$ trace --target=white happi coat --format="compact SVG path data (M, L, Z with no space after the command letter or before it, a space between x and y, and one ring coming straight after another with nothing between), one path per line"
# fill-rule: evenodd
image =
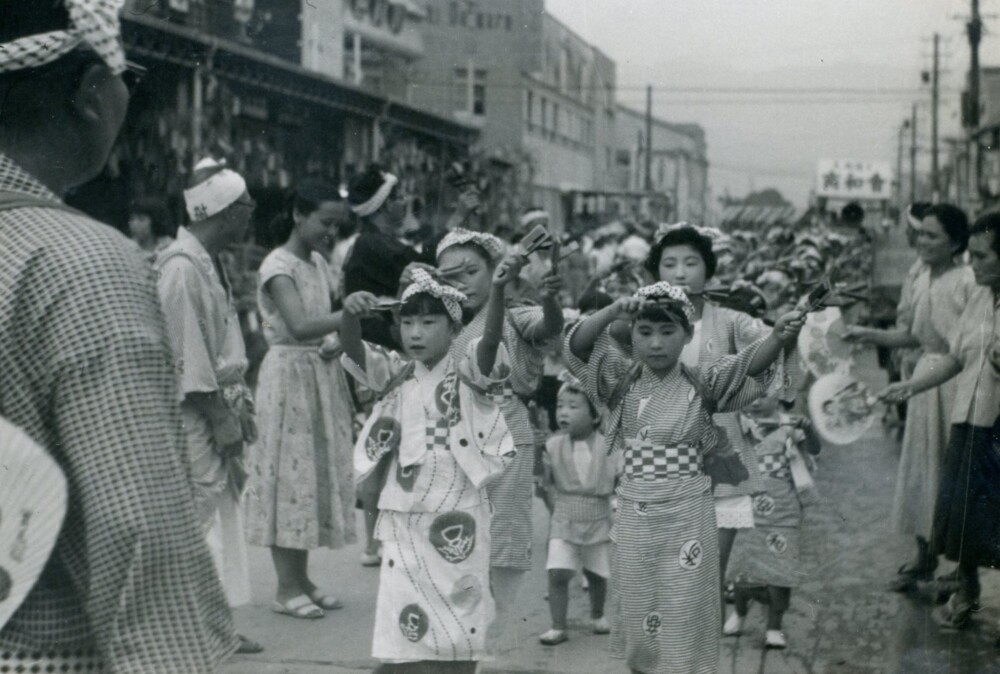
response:
M448 356L431 370L419 362L409 363L394 352L366 344L364 369L345 356L342 361L347 372L382 396L362 430L354 454L356 480L363 480L383 459L390 462L380 500L376 536L384 545L372 651L373 656L384 661L477 660L484 657L486 630L494 618L494 603L489 589L490 505L484 486L500 475L515 455L515 446L494 397L508 369L502 346L492 378L479 373L474 353L479 341L473 341L464 357Z

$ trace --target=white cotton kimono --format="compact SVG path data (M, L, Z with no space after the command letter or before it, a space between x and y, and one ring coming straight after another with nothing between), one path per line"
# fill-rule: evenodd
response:
M196 237L183 227L178 230L176 241L159 253L154 266L158 274L157 284L174 358L191 475L195 488L196 510L231 608L250 602L250 578L240 501L245 476L241 457L223 459L217 450L211 426L205 416L184 401L192 393L219 393L233 412L246 424L252 418L253 406L251 395L244 378L248 365L243 339L228 280L219 274L211 257Z
M431 370L419 362L408 363L396 353L366 343L364 371L345 355L342 359L346 372L382 396L362 430L354 451L356 481L366 478L383 459L391 462L380 498L376 536L384 545L372 650L373 657L389 662L483 660L486 630L493 621L495 609L489 586L490 538L490 505L484 486L498 477L516 454L515 447L495 398L507 372L506 355L501 346L492 379L478 371L475 353L479 340L473 341L464 357L448 356Z

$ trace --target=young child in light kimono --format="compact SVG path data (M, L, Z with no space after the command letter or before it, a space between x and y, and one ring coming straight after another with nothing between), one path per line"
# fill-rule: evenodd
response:
M805 316L795 311L781 317L773 330L734 355L719 358L703 371L680 363L681 352L692 337L694 308L682 290L662 280L587 317L568 332L565 351L568 368L584 383L591 398L609 409L604 432L611 451L623 453L624 473L619 484L617 518L611 534L614 572L610 580L611 656L625 659L631 671L647 674L717 674L722 617L719 596L719 549L711 475L733 480L739 460L712 419L712 412L738 411L766 392L778 372L774 365L786 345L795 341ZM629 322L633 357L628 357L608 333L608 326L621 318Z
M608 454L603 435L598 430L600 415L579 381L567 373L557 398L556 417L560 431L547 440L543 457L543 485L547 488L553 507L550 523L547 566L550 610L553 627L539 637L543 645L556 645L567 640L568 585L571 579L582 570L588 583L591 608L592 632L605 635L611 631L604 612L607 583L610 573L612 511L611 498L615 484L617 455Z
M799 586L802 579L799 544L803 507L814 503L817 497L804 454L812 455L819 454L820 442L804 418L791 416L779 411L778 400L772 396L767 396L752 403L741 417L741 422L748 437L754 441L758 470L767 491L754 497L755 528L737 540L731 573L736 583L734 608L722 629L726 636L740 635L752 599L768 605L765 647L781 649L787 647L787 640L781 629L783 616L789 605L792 589Z
M358 292L345 299L341 338L344 369L380 397L355 446L356 481L362 480L387 461L375 533L383 548L372 652L382 663L376 672L474 672L485 650L484 639L495 613L489 584L490 506L484 486L499 476L516 452L495 397L509 368L501 344L504 284L516 276L516 263L504 262L497 267L484 336L473 341L464 355L451 355L452 341L461 329L463 293L439 284L421 269L413 272L411 285L402 293L399 317L401 340L409 361L395 352L362 341L359 318L379 306L370 293Z

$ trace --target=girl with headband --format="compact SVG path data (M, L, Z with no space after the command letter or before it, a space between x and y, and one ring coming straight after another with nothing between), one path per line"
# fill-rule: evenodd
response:
M396 352L362 341L359 319L378 306L371 293L358 292L346 298L341 336L344 367L358 382L376 392L379 398L353 450L356 479L363 480L384 465L385 480L379 497L376 535L383 545L372 652L383 664L376 670L383 674L420 670L474 673L485 652L486 631L495 616L489 578L491 504L484 487L499 476L514 457L515 446L494 396L509 374L508 359L502 344L504 286L516 276L516 265L503 263L494 274L483 334L460 353L453 346L462 329L462 304L467 298L456 289L436 283L425 270L413 270L411 283L403 293L398 313L401 339L408 360Z
M689 298L694 312L691 318L692 338L683 348L681 360L686 366L707 369L718 360L733 355L768 334L768 328L761 320L737 311L715 305L705 300L703 292L707 283L717 271L717 259L712 245L722 232L681 223L661 230L646 262L646 268L655 278L681 288ZM719 484L715 490L716 516L719 529L720 582L724 579L729 556L738 530L753 528L753 495L765 492L765 486L757 471L753 444L739 423L738 409L715 416L715 421L724 429L750 475L750 479L738 485ZM788 343L780 356L777 383L780 388L779 399L793 402L796 389L790 375L798 371L794 343Z
M719 550L715 511L708 468L716 476L718 466L731 466L735 458L712 418L713 411L738 411L765 393L779 371L775 366L787 344L794 343L805 316L795 311L780 317L774 329L734 355L722 356L706 367L684 365L681 354L692 339L696 309L681 289L661 281L594 313L569 330L564 349L569 370L583 382L591 398L609 409L604 433L611 452L622 452L625 467L618 488L618 519L612 532L614 573L611 578L611 656L625 659L632 672L711 674L718 672L721 610L718 592ZM620 319L629 322L631 358L611 338L607 328Z
M512 371L504 389L503 411L519 453L509 469L489 490L494 512L492 523L493 548L491 558L493 589L498 602L497 623L491 631L491 646L503 635L516 602L517 590L524 573L531 568L532 510L535 435L525 401L539 389L544 367L543 343L559 336L563 323L562 311L557 299L561 284L559 277L553 274L546 278L542 292L544 306L515 308L508 311L502 334L502 341L511 358ZM491 280L499 264L524 263L523 258L509 258L503 261L504 247L499 238L489 234L458 229L451 232L441 241L437 249L439 272L466 296L463 307L466 322L453 347L456 354L464 353L471 341L482 337L489 318L488 300L492 298Z

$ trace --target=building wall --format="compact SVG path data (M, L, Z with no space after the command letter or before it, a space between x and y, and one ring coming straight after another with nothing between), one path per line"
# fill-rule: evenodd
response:
M654 118L652 126L652 154L651 173L653 190L668 195L674 205L674 217L679 220L704 221L707 203L707 149L702 128L692 124L673 124ZM615 135L616 140L615 167L612 178L615 187L632 191L645 190L646 119L644 113L619 105L616 118Z
M417 0L427 15L423 26L424 56L414 64L411 104L444 116L474 124L482 129L481 143L486 150L521 149L524 99L522 73L538 70L540 66L543 0ZM483 109L470 110L468 75L471 68L476 94Z

